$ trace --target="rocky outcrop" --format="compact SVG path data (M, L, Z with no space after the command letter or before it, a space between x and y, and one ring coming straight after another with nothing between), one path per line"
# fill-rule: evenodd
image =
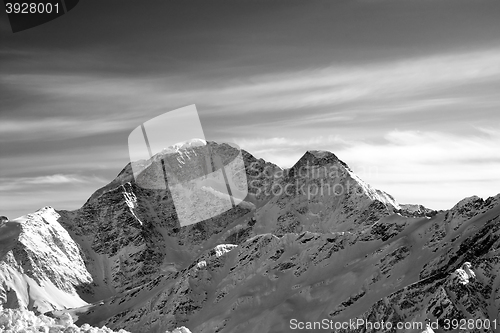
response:
M434 255L425 259L420 269L420 277L425 277L376 302L370 309L354 319L373 323L390 322L395 329L398 323L414 323L413 330L405 330L411 332L422 332L428 325L427 332L498 332L497 326L500 306L498 295L500 291L500 263L499 259L500 239L499 235L500 227L499 207L495 206L492 211L487 211L482 214L475 214L476 218L465 222L463 226L456 231L450 228L440 241L441 245ZM378 329L346 329L341 332L378 332ZM387 330L391 332L399 332L404 330ZM426 256L425 248L420 255ZM432 232L433 228L427 228L428 232ZM450 217L442 216L445 221Z

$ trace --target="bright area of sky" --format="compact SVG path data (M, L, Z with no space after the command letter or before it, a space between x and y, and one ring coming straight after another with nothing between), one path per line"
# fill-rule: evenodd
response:
M198 2L82 1L69 13L47 24L15 34L11 33L5 13L0 12L0 214L14 218L47 205L60 209L77 209L98 188L111 181L128 162L128 135L140 124L175 108L196 104L206 139L236 143L255 155L285 167L291 166L306 150L323 149L332 151L368 183L391 194L401 203L420 203L435 209L447 209L463 198L474 194L485 197L500 193L500 1L371 0L367 1L202 1Z

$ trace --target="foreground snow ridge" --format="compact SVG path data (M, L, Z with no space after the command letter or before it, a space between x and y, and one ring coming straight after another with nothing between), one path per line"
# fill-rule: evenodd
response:
M36 315L32 311L16 309L4 309L0 304L0 333L54 333L131 333L122 329L118 331L114 331L104 326L101 328L92 327L88 324L84 324L80 327L74 325L73 320L70 315L66 313L58 319L56 319L43 315ZM184 327L180 327L171 332L167 331L164 333L191 333L190 330Z

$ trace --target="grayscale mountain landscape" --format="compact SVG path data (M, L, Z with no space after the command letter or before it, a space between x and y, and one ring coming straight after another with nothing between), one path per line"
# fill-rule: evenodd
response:
M186 1L80 0L5 0L0 9L0 333L500 333L500 0L194 0Z
M107 185L95 191L80 209L67 211L48 206L17 219L3 221L0 227L0 327L12 327L3 332L50 332L81 332L109 332L160 333L168 332L224 333L289 332L294 324L326 320L338 323L361 320L374 323L422 323L402 329L379 329L367 327L331 329L304 326L302 331L351 332L434 332L428 323L438 322L441 326L435 332L500 332L492 323L500 317L500 195L484 199L474 196L465 198L449 209L436 211L415 203L401 204L389 194L368 185L331 151L309 150L290 168L285 169L242 150L249 194L239 205L209 220L180 227L169 189L145 189L137 186L130 163ZM180 150L165 150L155 156L190 172L205 158L203 147L189 146ZM443 329L447 320L492 321L489 328ZM233 147L224 143L208 142L212 152L224 161L235 154ZM219 198L207 189L205 201L215 204ZM27 328L19 317L37 324Z

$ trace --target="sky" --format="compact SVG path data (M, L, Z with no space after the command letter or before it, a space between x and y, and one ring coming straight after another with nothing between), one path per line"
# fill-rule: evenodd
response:
M329 150L345 162L363 179L374 187L390 193L401 203L418 203L434 209L448 209L465 197L476 195L486 198L500 193L500 1L472 0L263 1L107 1L83 0L66 15L40 26L13 34L4 11L0 11L0 214L13 218L49 205L57 209L76 209L82 206L94 191L110 182L129 161L128 136L137 126L169 111L192 104L196 105L206 139L234 143L253 154L284 167L290 167L308 150Z

